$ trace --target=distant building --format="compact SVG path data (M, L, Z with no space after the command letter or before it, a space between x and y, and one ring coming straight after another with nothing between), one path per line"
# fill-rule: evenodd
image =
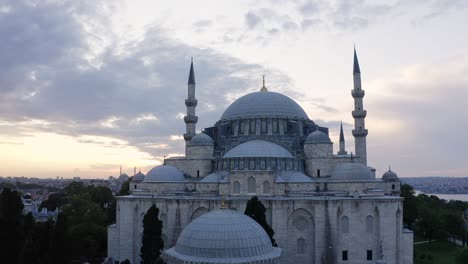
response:
M340 151L334 155L328 128L317 125L294 100L282 94L268 90L264 83L259 91L242 96L231 104L213 126L196 133L197 116L195 110L198 102L195 96L195 75L192 61L188 82L187 115L183 118L186 124L185 141L185 156L165 159L164 164L151 169L146 175L139 175L130 182L131 195L117 198L117 211L116 224L108 227L108 256L117 261L128 259L133 263L139 263L142 234L142 220L148 208L155 204L160 210L159 218L163 221L163 237L170 263L218 263L214 252L219 252L219 257L243 257L243 249L246 255L251 249L234 247L232 252L226 250L220 239L226 225L226 219L212 219L220 205L222 200L226 201L230 208L241 213L245 210L246 202L253 196L258 196L267 209L267 221L275 231L275 238L282 252L279 262L285 264L318 263L368 263L413 264L413 233L403 229L403 202L400 196L400 182L396 173L390 170L377 179L374 168L368 167L366 141L368 131L365 125L366 112L363 103L365 93L361 86L360 69L356 53L354 53L354 87L351 91L355 107L353 111L355 150L354 154L345 151L344 134L340 126ZM186 233L191 230L207 228L199 225L209 220L213 227L220 223L220 234L208 233ZM249 263L274 263L269 259L252 259ZM179 250L186 239L190 240L190 248ZM243 221L235 216L231 225L235 227ZM245 235L244 231L239 231L241 236Z

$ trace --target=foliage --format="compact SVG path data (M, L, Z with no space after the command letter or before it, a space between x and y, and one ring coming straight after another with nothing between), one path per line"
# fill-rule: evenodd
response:
M121 188L117 194L117 196L121 196L130 195L130 183L133 177L129 177L123 184L122 182Z
M144 217L143 222L143 232L141 252L140 255L142 259L143 264L152 264L161 263L162 261L160 257L162 249L164 248L164 242L162 238L162 221L158 218L159 210L154 204L148 210Z
M450 237L462 240L464 235L462 212L468 208L468 203L460 201L448 201L440 199L436 196L432 195L420 194L416 196L413 187L407 184L403 184L401 187L401 195L404 199L403 206L404 211L403 216L404 224L415 231L416 235L422 236L425 240L444 239Z
M259 224L261 225L270 238L271 242L274 247L278 246L274 238L274 231L269 225L266 220L266 209L264 205L259 201L258 197L254 196L247 203L246 208L244 214L247 215L253 219Z
M455 264L455 257L458 249L457 246L445 240L438 240L440 241L435 241L431 243L426 243L418 244L414 245L414 264Z
M3 263L18 263L24 244L24 229L23 231L24 217L22 214L23 206L20 193L13 191L8 188L4 188L0 196L0 233L2 237L0 240L0 258Z
M467 264L468 262L468 247L466 247L458 251L455 258L455 263L458 264Z
M48 199L43 201L40 206L40 210L43 208L47 208L48 211L54 211L58 208L62 208L61 207L68 203L68 197L66 193L62 192L59 192L55 193L51 193L48 197Z

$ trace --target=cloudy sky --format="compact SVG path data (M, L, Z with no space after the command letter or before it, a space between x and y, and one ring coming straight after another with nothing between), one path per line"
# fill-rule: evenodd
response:
M262 73L270 90L284 93L296 100L317 124L329 127L332 139L336 142L340 120L344 122L348 151L353 150L352 125L352 60L353 44L357 46L366 98L369 163L381 174L389 165L401 176L468 176L468 33L468 2L461 0L352 1L290 0L183 1L127 0L108 1L38 0L0 0L0 176L56 177L105 177L118 174L120 164L129 175L135 166L145 171L161 162L163 155L178 155L183 153L183 140L186 87L190 58L194 58L197 83L199 130L215 123L229 104L239 96L260 89Z

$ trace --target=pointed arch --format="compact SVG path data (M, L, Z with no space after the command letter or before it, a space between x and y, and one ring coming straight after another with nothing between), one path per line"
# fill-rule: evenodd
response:
M349 233L349 218L347 216L343 216L341 219L340 230L342 234L347 233Z
M270 194L270 185L269 181L265 181L263 184L263 194Z
M289 243L285 246L287 246L287 254L286 258L291 260L290 263L315 263L315 225L313 215L306 209L300 208L295 210L289 215L287 225L287 234L288 240L294 241L297 243Z
M374 231L374 217L370 215L369 214L366 218L365 222L366 226L366 232L369 233L373 233Z
M233 193L236 194L240 194L240 182L238 181L234 181L233 186Z

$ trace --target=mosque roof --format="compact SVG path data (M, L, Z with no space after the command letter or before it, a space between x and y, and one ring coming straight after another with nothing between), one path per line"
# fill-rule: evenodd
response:
M337 164L337 165L331 176L331 180L372 180L373 178L371 171L367 167L360 163L355 162L352 162L348 163L341 163Z
M226 209L223 209L209 212L197 218L187 225L178 238L175 246L165 251L166 255L182 260L189 260L193 263L252 263L249 261L259 261L279 258L281 254L281 249L273 247L268 235L260 225L251 218L237 211Z
M209 136L206 134L202 132L203 133L196 134L190 141L190 145L213 145L213 139Z
M200 182L205 183L215 183L224 182L228 182L228 178L229 174L227 171L216 171L218 172L214 172L204 177Z
M133 177L132 181L135 182L140 182L144 180L145 176L142 172L141 174L141 171L139 172L133 176Z
M332 142L328 135L322 131L316 130L308 135L305 141L305 144L309 144L326 143L332 143Z
M258 92L255 92L242 96L235 101L226 109L221 117L221 120L228 120L249 118L270 117L290 118L299 119L308 119L308 117L304 110L292 99L282 94L268 91L262 91Z
M286 183L309 183L314 181L308 176L301 172L297 171L279 171L276 178L276 182Z
M394 172L389 168L389 170L383 174L382 179L383 180L390 181L394 180L398 180L398 177L396 173Z
M233 148L224 154L223 158L230 158L253 157L267 157L288 158L295 158L289 151L282 147L274 143L268 141L262 140L253 140L241 144Z
M143 182L172 182L185 181L185 178L181 172L176 168L172 166L168 165L160 165L151 169L144 178Z

